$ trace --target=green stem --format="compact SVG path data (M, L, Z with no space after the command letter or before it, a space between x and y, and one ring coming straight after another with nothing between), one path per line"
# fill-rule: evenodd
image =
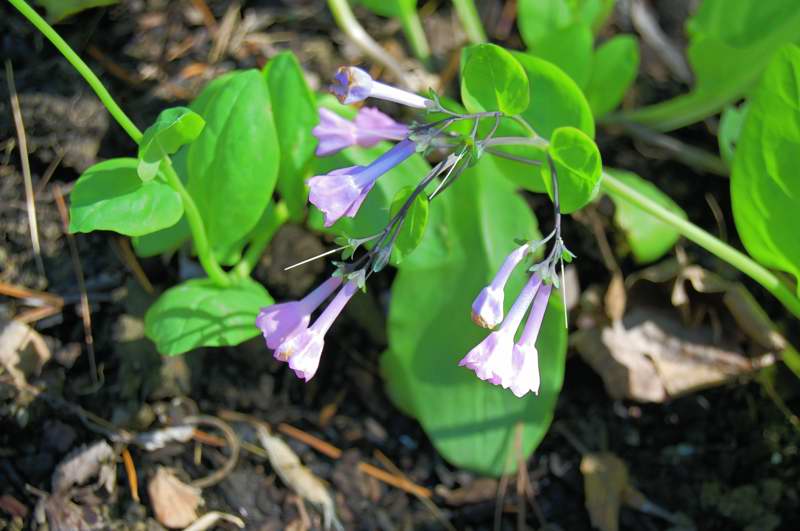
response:
M454 7L470 42L475 44L487 42L487 37L475 5L473 0L453 0Z
M431 66L431 50L419 17L415 8L409 9L401 9L400 16L400 21L405 35L412 49L413 54L429 69Z
M236 266L233 271L234 275L243 278L250 275L257 265L264 251L279 227L285 223L289 218L289 211L285 203L282 201L276 204L268 211L267 218L257 234L250 243L242 259Z
M214 256L207 238L203 221L196 204L175 171L168 156L161 165L166 181L181 197L184 208L184 213L191 231L195 249L201 264L211 280L219 286L227 286L231 284L230 278L221 267Z
M141 141L142 133L119 106L97 76L60 35L32 8L23 0L8 0L12 5L36 27L62 54L81 75L98 96L102 103L125 131L137 144ZM192 236L201 264L212 281L221 286L230 285L230 280L213 255L207 238L203 221L196 204L173 169L169 157L165 157L162 165L167 183L180 195Z
M759 264L748 256L718 239L706 231L670 211L604 171L601 187L606 191L612 192L620 196L674 228L682 235L738 269L760 284L771 293L790 311L800 319L800 300L775 274Z
M94 91L113 117L132 139L138 144L142 136L141 132L116 103L108 91L83 60L74 52L66 41L31 7L23 0L8 0L12 5L36 27L62 54L83 77Z

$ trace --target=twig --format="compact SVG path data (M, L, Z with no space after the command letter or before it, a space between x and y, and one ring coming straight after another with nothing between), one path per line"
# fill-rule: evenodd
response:
M94 347L90 309L83 271L77 247L74 236L69 231L69 215L65 204L60 186L57 182L52 185L54 189L53 196L62 221L62 226L68 245L80 293L81 316L83 321L85 341L89 360L92 381L95 386L99 383Z
M215 18L212 12L205 1L206 0L191 0L196 9L200 12L203 19L204 24L208 30L212 35L217 32L217 23Z
M64 150L58 148L57 155L51 162L46 169L42 177L38 183L34 192L34 200L42 194L53 175L63 159L65 154Z
M121 456L131 492L131 496L134 501L139 502L140 500L138 490L138 480L136 470L130 453L127 447L124 447L121 452Z
M673 158L696 169L727 178L730 174L730 170L724 161L719 157L707 151L685 143L675 138L648 128L642 125L631 123L620 123L625 132L635 139L641 140L665 151Z
M299 441L313 448L323 454L334 459L338 459L342 456L342 451L334 446L299 429L284 423L280 423L277 427L278 431Z
M692 74L682 54L666 35L659 25L648 3L644 0L633 0L630 5L630 14L632 23L642 38L660 57L669 70L681 81L688 84L692 81Z
M50 293L10 284L0 281L0 295L2 295L22 299L34 299L39 300L50 306L54 306L63 307L64 301L62 297Z
M39 273L45 280L47 279L41 255L41 250L38 231L38 224L36 215L35 198L33 190L26 136L18 95L16 89L11 61L6 59L5 66L10 102L15 126L17 133L26 199L27 211L32 245L36 266Z
M192 486L199 488L205 488L217 484L230 474L237 463L240 451L240 442L234 430L224 421L216 417L207 415L185 417L184 422L188 424L195 424L212 426L220 430L224 435L230 450L230 455L224 465L219 469L207 476L191 482Z
M113 240L116 244L120 253L120 257L123 263L134 276L146 293L150 295L156 295L155 289L142 268L130 245L130 241L124 237L118 237Z

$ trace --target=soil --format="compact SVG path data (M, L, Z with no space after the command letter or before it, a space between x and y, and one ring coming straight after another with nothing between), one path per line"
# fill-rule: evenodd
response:
M520 495L512 476L498 512L498 484L449 465L438 455L416 421L401 414L384 393L377 362L386 345L384 318L392 272L374 276L367 294L356 298L327 338L328 352L315 379L304 385L266 353L260 338L231 349L202 349L177 358L161 358L142 334L142 314L154 297L127 267L124 241L109 232L75 237L90 304L93 345L101 383L94 385L80 308L80 291L55 199L59 189L66 194L81 171L98 160L133 153L135 148L68 63L5 2L0 7L0 43L3 57L11 60L26 130L34 188L42 186L36 203L44 273L38 269L32 253L21 167L5 78L0 85L0 283L46 291L64 298L64 309L35 323L54 356L24 391L0 379L0 530L37 528L34 509L43 492L51 492L54 467L78 447L107 438L106 425L140 434L186 415L248 414L275 428L288 424L344 451L334 459L291 436L283 437L313 474L325 482L333 494L338 517L346 529L443 529L442 518L456 529L591 529L580 466L583 451L611 451L625 461L634 485L653 503L673 514L672 521L625 507L620 512L621 529L795 529L800 519L800 436L761 384L746 378L662 404L643 404L610 399L599 376L575 354L568 358L565 383L555 414L555 425L526 465L535 496ZM240 14L252 25L249 39L235 51L219 51L193 1L127 0L115 6L85 11L56 28L85 59L139 126L150 123L163 107L185 103L210 79L229 69L260 66L279 50L293 49L317 88L339 64L362 61L358 51L338 32L322 0L267 0L242 2ZM263 457L244 449L234 469L215 485L202 489L205 508L242 517L248 529L321 529L321 515L303 505ZM653 159L641 145L613 129L600 128L597 138L606 163L647 175L676 200L696 223L734 239L727 181L666 158ZM134 501L123 463L116 464L117 487L112 495L93 494L86 503L114 529L159 529L146 486L159 466L171 467L183 481L204 477L223 466L228 453L217 446L174 443L154 452L128 447L138 476L140 501ZM284 226L277 234L255 275L279 301L299 296L322 279L328 270L322 262L285 273L282 267L332 246L332 242L299 226ZM566 237L581 259L575 264L584 291L605 290L610 278L589 224L567 220ZM655 55L645 50L642 73L626 105L636 105L675 95L686 87L666 76ZM464 36L454 31L449 3L432 1L426 5L436 59L443 70ZM798 325L761 290L697 248L682 245L691 260L727 277L742 280L792 340L800 336ZM382 452L410 481L432 490L436 511L415 496L364 474L359 461L385 468ZM143 271L158 291L168 288L192 267L178 256L141 260ZM386 48L408 60L399 25L358 9L359 19ZM506 33L502 0L478 2L491 34L509 47L520 47L515 28ZM679 131L677 138L716 153L711 121ZM680 46L688 1L657 15L668 33ZM781 367L772 381L789 409L800 409L796 381ZM29 301L0 296L0 319L19 314ZM243 443L259 444L252 424L228 419ZM618 9L605 34L630 29L630 21ZM232 2L206 1L216 21L222 22ZM611 237L624 274L638 269ZM606 228L611 226L612 205L602 201L596 209ZM727 221L719 226L705 197L715 197ZM656 289L657 304L669 307L669 289ZM531 197L532 206L547 219L543 202ZM209 427L210 441L222 436Z

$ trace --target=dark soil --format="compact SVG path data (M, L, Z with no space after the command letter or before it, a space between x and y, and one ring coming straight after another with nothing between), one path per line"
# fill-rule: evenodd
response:
M0 84L0 283L47 291L65 298L64 311L35 323L55 356L30 382L41 394L0 383L0 530L36 528L34 511L40 491L50 492L54 466L77 447L106 438L107 432L85 415L88 411L116 428L136 433L151 430L189 414L224 415L225 410L249 414L275 427L285 422L345 451L335 460L290 437L284 438L310 470L329 485L345 529L443 529L441 522L425 502L360 472L358 461L385 467L376 452L384 454L412 481L434 491L432 500L455 529L493 529L498 486L448 464L436 453L418 424L398 411L384 393L377 362L385 346L384 316L391 272L375 276L366 295L358 296L328 336L327 353L316 377L305 385L269 356L259 338L236 348L201 350L165 360L142 335L142 314L155 295L147 293L127 268L119 238L109 233L76 236L91 309L94 349L103 384L93 385L79 304L80 294L54 197L57 185L66 193L81 171L97 160L134 153L134 146L63 58L5 2L0 7L0 46L12 63L26 129L35 189L53 163L56 170L36 200L45 276L38 271L32 254L21 168L5 79ZM553 428L526 466L536 494L532 505L509 481L499 528L591 529L580 468L581 450L614 452L628 465L632 481L652 502L677 516L674 522L627 508L620 512L621 529L753 529L795 529L800 519L800 436L759 383L743 380L656 406L610 400L599 377L577 356L570 356ZM149 124L162 108L189 100L209 78L231 69L262 66L276 52L289 48L297 53L317 87L341 63L362 62L358 52L336 28L322 0L244 1L241 13L263 24L256 31L272 37L209 61L214 41L189 1L127 0L116 6L85 12L56 27L92 67L138 125ZM203 490L205 508L240 516L250 530L304 529L299 500L262 457L244 450L234 470L216 485ZM118 463L116 493L86 502L117 529L158 529L146 486L159 465L173 467L184 480L200 478L221 467L227 452L206 444L199 460L192 442L149 452L129 447L139 478L140 503L133 500L123 465ZM686 209L690 218L715 233L719 229L704 197L716 197L727 220L731 219L727 181L670 161L643 157L638 144L614 130L600 129L598 139L606 163L646 174ZM256 275L280 301L301 295L325 276L327 267L321 262L285 273L282 267L329 247L332 243L298 226L286 226L277 234ZM589 226L568 220L565 235L578 255L577 272L585 290L605 290L609 277ZM662 70L645 64L629 105L664 98L686 89L680 83L650 74ZM141 261L146 275L158 289L165 289L181 276L187 265L178 256ZM406 55L400 25L357 11L369 31L392 51ZM442 68L463 41L462 34L433 30L433 47ZM740 278L795 340L798 325L756 286ZM789 408L800 408L796 381L780 368L774 382ZM706 123L680 131L681 140L717 152ZM424 24L433 28L451 28L449 3L434 1ZM502 26L502 0L479 2L489 30ZM731 279L732 270L690 245L690 259ZM682 42L682 19L672 10L658 15L671 36ZM0 319L18 314L26 301L0 296ZM230 421L242 441L259 444L250 423ZM445 491L475 488L477 501L460 503ZM222 21L230 2L208 1L217 21ZM607 33L630 28L625 16L617 13ZM597 211L608 228L611 205L601 201ZM657 290L655 304L669 306L669 289ZM311 528L321 528L321 517L308 506ZM519 47L514 30L500 41ZM625 274L637 268L628 259L620 258ZM187 74L195 64L206 65L197 76ZM727 235L736 234L728 220Z

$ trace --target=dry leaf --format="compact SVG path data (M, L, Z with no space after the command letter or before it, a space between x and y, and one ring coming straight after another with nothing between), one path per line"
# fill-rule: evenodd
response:
M98 484L104 486L107 492L113 493L116 481L115 454L112 448L106 441L102 440L90 446L83 446L69 453L59 464L56 468L51 479L53 493L65 493L73 487L84 484L92 477L99 476Z
M148 493L153 510L157 520L167 528L183 528L198 520L197 509L203 502L200 489L186 484L179 480L171 469L159 466L155 475L148 483Z
M216 511L212 511L203 515L182 531L204 531L217 524L220 520L231 523L240 528L245 528L245 522L241 519L233 515Z
M40 334L25 324L17 321L0 319L0 364L13 378L15 385L22 387L27 383L27 378L39 375L43 366L51 357L50 351Z
M187 442L193 437L195 430L195 426L189 425L183 426L174 426L138 434L133 441L148 451L153 451L164 447L171 442Z
M625 285L623 277L620 273L615 273L612 277L605 295L604 302L606 314L612 322L621 320L625 312L627 297Z
M272 467L284 483L304 499L310 502L322 512L324 528L329 530L331 526L337 529L344 529L336 517L334 501L323 482L302 464L299 458L289 446L280 438L272 435L264 426L258 425L257 431L260 442L266 450Z
M497 494L498 484L497 480L490 478L479 478L466 485L456 489L450 489L443 485L438 485L435 490L436 494L442 497L448 505L455 506L460 506L478 503L494 499Z
M628 487L628 473L627 468L623 461L611 453L584 454L579 467L584 478L585 504L593 526L603 531L617 531L619 527L619 512L623 499L623 494Z

